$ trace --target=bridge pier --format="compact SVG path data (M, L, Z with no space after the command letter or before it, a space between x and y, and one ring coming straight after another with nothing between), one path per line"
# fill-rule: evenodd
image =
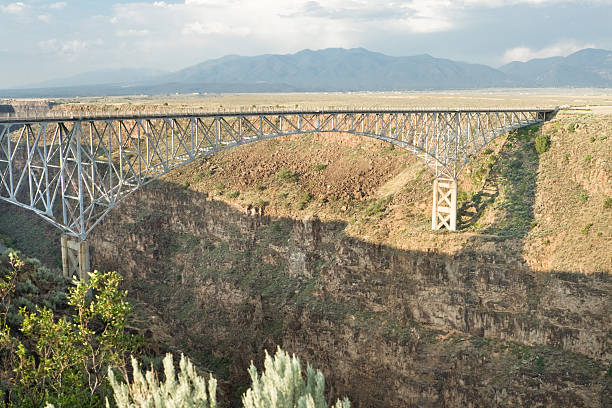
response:
M74 237L70 237L66 235L61 235L61 246L63 273L64 277L71 278L76 275L81 281L87 282L89 280L90 264L90 259L89 246L86 240L80 241Z
M457 217L457 181L452 179L438 178L434 180L433 196L432 219L432 230L438 230L444 227L450 231L456 231Z

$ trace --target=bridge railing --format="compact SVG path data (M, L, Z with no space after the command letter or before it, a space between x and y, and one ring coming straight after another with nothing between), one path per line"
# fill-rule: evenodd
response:
M166 117L199 116L206 117L222 115L243 115L325 113L362 112L366 113L389 112L532 112L536 111L549 112L557 109L556 107L504 108L481 108L468 106L457 108L398 106L359 106L353 105L335 106L331 105L324 108L309 107L265 106L250 107L221 107L216 110L212 110L193 108L166 108L162 107L148 108L136 108L132 111L97 111L78 113L72 113L59 110L52 110L47 112L33 111L0 113L0 122L30 122L56 120L61 121L112 119L128 119L136 117Z

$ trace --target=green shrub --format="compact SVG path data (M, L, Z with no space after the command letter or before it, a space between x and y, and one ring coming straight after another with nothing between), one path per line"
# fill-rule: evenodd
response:
M9 235L0 234L0 243L9 248L10 248L14 246L14 243L11 237L7 236Z
M39 289L34 285L30 279L25 280L27 281L22 282L18 282L16 286L16 292L24 294L30 293L33 294L37 294L39 293Z
M576 124L573 122L572 122L568 125L567 129L568 131L573 132L575 131Z
M590 230L593 225L593 223L589 223L585 225L581 231L582 234L587 235L589 235L588 234Z
M322 171L326 169L328 165L326 164L318 164L313 167L315 171Z
M603 208L606 209L611 209L612 207L612 197L606 197L603 201Z
M215 187L219 192L222 192L226 187L226 185L222 183L218 183Z
M579 201L582 203L586 203L587 200L588 202L588 198L589 198L586 192L582 192L578 197Z
M208 381L198 375L193 365L187 357L181 355L178 376L176 375L172 355L168 353L163 360L164 382L160 382L152 368L143 375L138 363L134 357L131 358L133 371L132 382L122 383L117 380L112 369L108 368L108 379L114 393L114 400L117 408L157 408L174 407L189 408L193 407L210 408L216 408L216 395L217 381L211 374Z
M238 197L240 193L237 191L234 191L230 192L227 196L228 198L233 199L237 198Z
M258 191L262 191L266 190L267 187L263 185L257 185L256 188Z
M548 136L543 134L541 134L536 137L535 142L535 148L538 154L542 154L549 150L550 146L550 140Z
M393 197L392 195L387 197L381 198L372 202L365 210L365 215L369 217L374 216L382 215L386 209L387 205L392 201Z
M298 358L294 356L290 356L279 348L273 358L266 352L263 373L259 376L256 368L252 363L248 371L253 385L241 396L244 408L328 408L324 393L325 379L320 370L314 370L309 364L306 369L306 382L302 375L301 364ZM337 401L333 408L350 408L350 403L347 398Z
M286 169L281 169L277 174L278 178L283 181L290 182L296 182L298 178L296 173Z
M313 198L312 194L311 194L307 192L301 195L297 203L297 207L299 210L303 210L310 202Z
M196 184L197 183L203 180L204 176L205 175L201 172L199 172L195 174L193 180Z
M114 272L102 274L95 272L90 275L89 282L80 281L69 290L67 302L72 311L69 315L57 316L51 308L29 305L25 298L16 298L14 303L26 305L19 310L19 316L7 315L8 324L18 324L21 334L19 339L11 335L10 328L5 326L0 328L0 349L13 356L10 362L11 367L3 367L3 374L11 372L8 407L40 407L45 401L62 406L101 406L106 391L104 379L109 366L122 366L124 353L134 351L138 345L138 339L124 330L131 308L125 300L126 293L118 290L120 276ZM50 292L50 299L43 299L42 303L51 306L64 301L64 297L55 292ZM15 269L18 274L23 263L15 262ZM2 282L0 289L5 286Z
M590 155L585 156L585 160L584 158L585 163L587 163L591 161L593 157L593 156L589 154Z

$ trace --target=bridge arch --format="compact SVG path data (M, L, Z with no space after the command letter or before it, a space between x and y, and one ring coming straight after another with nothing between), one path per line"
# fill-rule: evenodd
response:
M385 141L414 154L426 164L435 176L432 218L432 229L456 229L456 214L457 176L473 155L501 134L550 119L556 111L551 109L485 110L376 110L336 110L155 114L114 116L109 114L81 117L10 118L0 121L0 198L35 212L78 242L84 242L91 231L115 206L142 186L173 170L202 157L237 146L277 137L317 133L345 133Z

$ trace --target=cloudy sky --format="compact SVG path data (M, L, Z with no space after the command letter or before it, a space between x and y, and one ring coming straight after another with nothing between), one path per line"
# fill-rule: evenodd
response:
M162 1L70 0L62 1L30 0L12 1L0 0L0 88L19 86L88 71L144 67L173 71L209 59L229 54L254 55L265 53L293 53L305 48L316 49L331 47L361 47L395 56L428 53L434 56L498 66L509 61L568 54L584 47L612 49L612 0L410 0L406 1L348 0L261 0L253 1L229 0L168 0Z

